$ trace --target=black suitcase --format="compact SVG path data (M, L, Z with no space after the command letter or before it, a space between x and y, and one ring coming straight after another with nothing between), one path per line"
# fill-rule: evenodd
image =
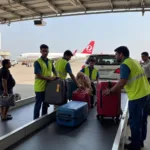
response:
M66 85L64 80L58 79L57 80L51 81L48 82L47 85L45 93L45 98L44 102L49 104L56 105L61 105L66 103L67 102L66 89Z
M77 91L77 87L78 88L76 84L72 79L68 78L65 80L67 87L67 99L72 100L72 94L76 89Z

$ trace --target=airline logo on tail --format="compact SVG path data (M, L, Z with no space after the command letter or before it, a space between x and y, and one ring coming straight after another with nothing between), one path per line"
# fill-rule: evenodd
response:
M82 54L87 54L91 55L93 52L94 47L95 43L95 41L91 41L88 45L82 52Z

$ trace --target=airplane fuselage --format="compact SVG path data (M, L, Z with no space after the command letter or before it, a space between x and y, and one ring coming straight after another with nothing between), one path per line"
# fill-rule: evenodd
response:
M23 61L28 62L29 61L31 62L36 61L39 57L40 59L41 54L39 53L25 53L23 54L18 57L18 61ZM49 53L48 56L49 59L53 59L59 57L63 57L63 53ZM75 53L77 54L71 58L74 58L72 59L79 58L84 58L90 54Z

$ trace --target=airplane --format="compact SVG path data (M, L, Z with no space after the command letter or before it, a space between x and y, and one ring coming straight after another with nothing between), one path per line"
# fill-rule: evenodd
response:
M77 53L77 50L74 51L72 59L73 57L73 59L78 58L83 58L87 56L92 54L93 52L94 47L95 43L95 41L91 41L87 46L81 53ZM41 54L39 53L24 53L22 54L18 57L18 61L21 62L31 62L29 63L36 61L39 57L40 59ZM48 58L52 60L56 60L62 57L63 57L63 53L49 53L48 56Z

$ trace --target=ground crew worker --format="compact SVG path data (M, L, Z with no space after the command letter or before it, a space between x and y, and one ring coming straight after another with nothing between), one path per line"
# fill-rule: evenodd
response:
M147 130L147 121L148 113L147 109L149 100L150 92L150 87L146 76L142 68L138 62L129 57L129 51L127 47L123 46L122 46L115 49L117 61L122 63L120 67L120 79L118 83L113 87L111 89L107 89L103 91L103 95L107 95L121 90L124 87L127 93L129 101L129 121L131 132L131 138L132 142L129 144L125 144L125 148L129 150L140 150L142 146L143 147L144 147L144 143L143 143L146 138Z
M71 58L73 55L71 51L70 50L66 50L64 53L63 58L60 59L55 62L55 67L57 74L57 76L61 79L65 80L67 77L67 73L70 75L71 79L75 82L78 87L80 87L80 86L77 81L74 75L73 75L71 67L69 62L68 62ZM55 105L54 109L55 109L58 107Z
M46 85L47 81L50 81L55 79L57 75L55 71L54 67L52 63L52 61L47 58L49 51L49 49L47 45L44 44L40 46L41 58L39 58L36 62L35 60L34 66L35 80L34 84L34 88L36 100L34 108L34 119L40 118L39 117L39 115L42 103L43 103L42 110L42 115L48 114L47 113L47 112L49 105L43 102L44 101L44 97L46 88ZM52 77L52 72L54 73L55 77Z
M96 93L95 84L94 86L94 81L97 81L98 82L100 75L99 77L99 73L97 69L95 67L94 69L95 61L94 59L90 59L89 62L89 66L82 69L80 72L82 72L88 76L90 78L91 82L92 92L93 96L91 96L91 106L93 109L94 103L94 96Z
M68 62L71 58L73 55L71 51L70 50L66 50L64 53L63 58L60 59L55 62L55 67L58 77L62 79L66 79L67 77L67 73L69 74L72 80L76 83L79 88L80 86L76 80L75 76L73 75L71 67L69 62Z
M143 64L142 62L142 66L146 75L149 82L150 84L150 63L149 56L148 52L143 52L141 55L141 57L144 62Z

